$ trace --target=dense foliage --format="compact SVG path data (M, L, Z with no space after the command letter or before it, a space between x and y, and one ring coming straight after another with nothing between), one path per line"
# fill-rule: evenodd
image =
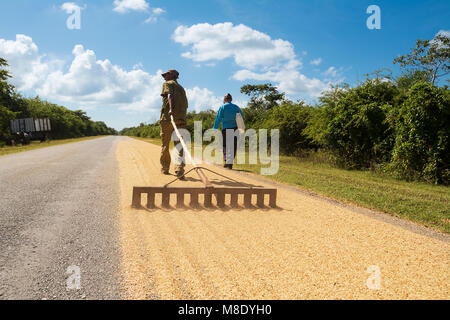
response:
M73 138L86 136L109 135L118 133L114 129L108 128L104 122L97 122L93 121L81 110L75 111L44 101L37 97L33 99L24 98L15 92L15 88L7 82L10 77L6 69L8 62L0 57L0 143L3 144L11 137L10 126L10 120L34 117L35 118L49 118L51 122L52 128L51 137L56 139Z
M396 85L388 81L372 80L368 79L366 82L355 88L340 89L336 88L333 94L327 93L320 99L321 105L316 109L307 132L312 139L332 152L340 164L345 167L358 169L372 167L376 164L385 162L389 159L393 144L393 131L386 118L390 112L396 109L396 98L398 94Z
M159 138L160 136L160 129L159 122L156 122L156 123L148 125L141 123L138 127L126 128L120 131L121 135L138 137L149 138Z
M438 88L427 82L419 82L412 87L407 99L401 106L396 124L396 137L395 146L393 150L392 166L399 175L409 180L418 178L436 183L450 183L450 97L448 88Z

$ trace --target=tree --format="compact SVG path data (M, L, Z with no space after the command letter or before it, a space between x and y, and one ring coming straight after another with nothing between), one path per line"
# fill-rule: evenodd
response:
M203 133L214 126L215 119L217 114L215 111L211 110L206 110L208 111L202 111L198 113L194 112L189 112L187 115L187 129L191 134L193 138L194 130L194 125L195 121L201 121L202 123L202 131ZM159 136L159 131L158 132L158 138ZM159 130L159 126L158 129Z
M241 93L245 94L251 97L251 101L248 105L249 108L265 111L269 110L276 106L280 105L285 99L285 94L279 92L277 88L272 85L273 84L267 83L269 84L255 85L246 85L241 88Z
M8 64L6 60L0 57L0 104L7 105L11 103L11 100L14 93L14 86L10 85L7 81L11 77L9 73L6 69L8 66Z
M396 124L397 135L393 152L392 162L392 166L400 177L410 180L419 179L437 183L450 184L450 96L448 88L438 88L427 82L420 82L413 86L406 101L402 105L399 114L399 119Z
M335 155L338 163L347 168L357 169L373 167L376 163L381 163L389 160L393 144L393 134L386 117L389 111L393 108L395 98L398 93L396 86L391 82L367 79L365 83L355 88L350 89L335 88L322 96L320 109L311 117L306 133L316 141Z
M313 111L313 107L307 106L303 101L296 104L292 102L286 102L278 106L277 106L270 110L266 116L264 121L261 126L264 129L280 129L280 138L279 145L282 152L286 154L293 154L298 151L303 150L308 150L316 147L316 145L312 143L312 141L304 132L310 117Z
M6 87L7 83L7 80L11 77L9 73L6 69L8 66L8 64L6 60L0 57L0 82L2 86L2 88Z
M7 108L6 106L10 104L12 100L12 96L14 92L14 87L6 81L11 77L9 73L5 68L9 66L6 60L0 57L0 144L3 144L3 140L7 139L10 134L10 120L15 118L16 114Z
M419 40L416 42L416 46L411 53L394 59L395 64L400 64L401 68L408 68L425 73L430 79L432 84L434 85L436 81L440 78L450 74L450 37L445 34L439 34L432 40Z
M10 120L14 119L15 117L15 113L0 105L0 147L3 143L1 142L5 140L10 136Z
M396 82L400 90L407 91L413 86L417 83L421 81L425 81L431 83L432 83L432 78L429 72L417 70L408 70L396 79Z
M335 115L336 105L340 101L345 97L349 89L349 84L339 84L341 85L332 86L328 91L324 91L319 98L320 104L313 109L306 128L305 129L305 134L321 147L326 147L327 143L326 135L327 131L327 127Z

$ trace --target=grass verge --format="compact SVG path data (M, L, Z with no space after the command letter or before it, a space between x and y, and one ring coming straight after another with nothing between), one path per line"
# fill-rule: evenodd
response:
M5 146L0 148L0 156L33 150L43 148L59 145L78 142L82 141L91 140L103 137L105 136L96 136L94 137L88 137L78 138L59 140L53 140L41 143L38 141L34 141L29 145L21 146L23 145L15 146Z
M273 180L280 182L298 186L302 188L343 202L368 208L383 212L412 221L445 233L450 233L450 187L432 185L424 183L401 181L384 174L367 171L346 170L334 167L326 163L318 162L308 158L303 159L289 156L280 156L280 171L275 175L267 177ZM237 169L259 174L261 166L257 165L236 165ZM161 145L161 141L157 139L135 138L152 144Z

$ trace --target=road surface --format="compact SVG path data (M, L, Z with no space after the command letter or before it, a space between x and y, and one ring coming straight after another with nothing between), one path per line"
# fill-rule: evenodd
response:
M121 297L120 264L120 250L118 243L118 167L115 155L118 139L114 138L102 138L94 140L52 147L0 157L0 299L112 299ZM75 266L80 268L81 290L67 290L67 278L77 275L68 267Z
M276 184L279 191L279 209L150 210L130 208L133 185L161 186L172 179L159 174L159 147L125 137L109 137L100 139L32 151L0 158L0 299L228 299L450 299L450 237L389 216L345 205L309 194L294 187ZM219 172L256 186L274 186L272 182L250 174L211 167ZM68 289L67 281L72 275L66 271L69 266L79 266L81 289ZM183 185L201 186L194 174ZM213 182L225 185L221 178Z

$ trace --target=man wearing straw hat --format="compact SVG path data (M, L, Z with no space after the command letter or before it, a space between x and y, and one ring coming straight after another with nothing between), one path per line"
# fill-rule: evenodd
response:
M169 175L171 160L170 151L170 143L174 129L170 119L172 115L178 129L186 129L186 118L188 106L188 102L185 90L177 81L179 77L179 71L171 69L161 75L165 80L161 94L163 102L161 113L160 123L162 144L162 148L160 161L162 169L161 170L162 174ZM184 153L179 141L175 141L175 146L178 153L179 163L176 164L175 172L178 178L183 177L185 164L184 157Z

